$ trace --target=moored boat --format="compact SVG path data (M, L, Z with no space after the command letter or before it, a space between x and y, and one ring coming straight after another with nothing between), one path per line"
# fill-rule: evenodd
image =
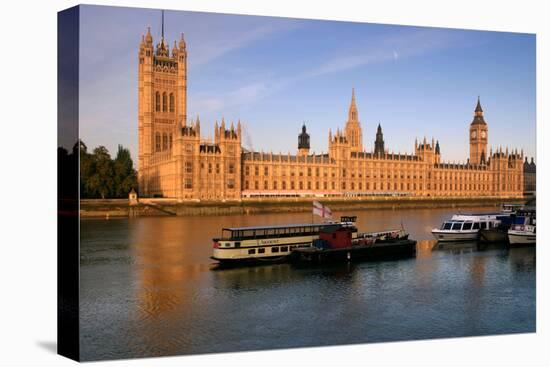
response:
M314 241L312 247L293 249L290 259L293 263L318 263L344 261L351 261L361 259L367 260L400 258L405 257L414 256L416 252L416 241L408 240L408 234L403 230L396 230L358 234L357 238L353 239L348 228L340 228L336 229L329 228L321 230L319 239Z
M355 217L342 217L340 222L311 223L307 224L293 224L264 226L223 228L221 237L213 238L213 254L211 258L225 264L251 262L271 262L284 261L294 249L312 246L313 241L319 238L319 233L323 230L343 228L347 228L354 239L357 235L357 229L355 225Z
M440 242L447 241L463 241L478 240L480 230L487 229L491 229L499 226L502 220L507 215L497 214L487 214L461 214L452 216L451 220L444 221L440 228L435 228L431 231L434 237Z
M490 243L504 242L508 242L508 232L510 228L514 225L521 224L525 224L526 220L532 215L530 213L518 208L513 213L508 216L499 216L500 223L496 227L490 228L480 229L480 241Z
M509 242L511 246L518 245L532 245L536 244L536 226L532 225L514 225L508 232L508 236Z
M508 229L504 227L500 226L499 227L488 229L481 229L479 232L479 239L483 242L491 242L489 243L498 242L508 242Z
M518 224L513 224L508 231L508 239L511 246L522 245L534 245L536 242L536 212L533 208L532 210L525 210L521 211L523 222Z
M511 203L502 203L501 206L501 213L504 214L510 215L511 214L516 214L518 210L520 210L524 208L524 206L523 204Z

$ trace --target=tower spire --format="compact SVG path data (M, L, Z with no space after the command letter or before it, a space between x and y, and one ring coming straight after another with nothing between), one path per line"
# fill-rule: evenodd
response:
M483 110L480 103L480 97L478 94L477 104L475 110L476 115L481 115L483 114Z
M161 10L161 38L164 42L164 10Z
M359 152L363 151L362 144L362 132L358 116L358 110L356 104L355 88L352 88L352 93L351 102L349 107L348 118L345 129L345 136L349 143L352 152Z
M381 127L381 123L379 122L377 129L375 144L374 143L375 147L374 154L380 156L384 154L385 150L383 136L382 128Z
M358 120L358 116L356 103L355 90L356 89L352 88L352 96L350 105L349 110L349 114L348 119L351 121L356 121Z

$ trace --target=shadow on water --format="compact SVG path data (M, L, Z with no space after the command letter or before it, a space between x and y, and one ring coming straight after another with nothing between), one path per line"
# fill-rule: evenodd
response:
M450 241L448 242L439 242L433 247L433 251L444 251L453 254L460 254L470 252L479 252L493 250L508 250L508 246L505 242L497 243L489 243L474 241Z

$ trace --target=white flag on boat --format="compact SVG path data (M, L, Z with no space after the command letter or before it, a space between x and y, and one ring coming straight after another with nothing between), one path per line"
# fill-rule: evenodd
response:
M313 214L319 216L323 218L332 218L332 211L327 207L316 201L314 201L313 204Z

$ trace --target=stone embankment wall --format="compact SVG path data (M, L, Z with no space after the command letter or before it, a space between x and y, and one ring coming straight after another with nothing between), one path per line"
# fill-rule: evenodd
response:
M245 199L241 201L211 202L198 202L194 201L180 202L169 199L140 199L138 204L130 205L128 200L122 199L98 200L80 200L80 214L82 218L100 218L123 217L152 216L187 216L236 215L264 213L291 212L306 212L311 211L312 201L317 199L290 198L282 199ZM333 211L338 211L368 209L388 209L431 208L466 207L491 206L499 207L501 203L524 203L525 200L514 198L489 198L485 197L475 198L419 198L397 197L370 197L368 198L323 198L318 201L330 206Z

